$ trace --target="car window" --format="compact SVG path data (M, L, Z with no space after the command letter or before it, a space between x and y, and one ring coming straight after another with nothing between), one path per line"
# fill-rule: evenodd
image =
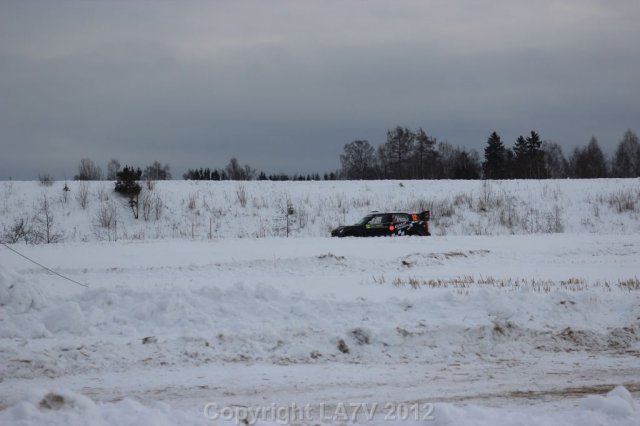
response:
M373 216L369 222L369 224L374 225L383 223L382 222L383 216L379 215L375 215L377 216Z
M368 223L372 216L370 215L366 215L368 216L363 217L360 221L355 224L357 225L364 225Z
M409 221L408 215L406 214L399 214L397 213L392 215L393 221L395 223L401 223Z

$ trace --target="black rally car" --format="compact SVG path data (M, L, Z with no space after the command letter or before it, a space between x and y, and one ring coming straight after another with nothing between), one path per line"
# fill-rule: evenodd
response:
M407 235L430 236L428 222L430 218L430 211L425 211L421 213L386 213L374 212L364 217L354 225L344 226L340 226L331 232L332 237L343 237L352 236L361 237L382 236Z

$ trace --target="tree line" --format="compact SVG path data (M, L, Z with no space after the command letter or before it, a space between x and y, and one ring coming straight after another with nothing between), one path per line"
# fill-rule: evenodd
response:
M339 157L341 169L326 173L322 176L318 173L289 175L284 173L268 174L232 158L224 168L190 168L181 176L186 180L250 180L295 181L394 179L513 179L640 177L640 144L638 136L630 129L625 132L612 157L607 159L594 136L586 145L574 149L567 159L558 143L543 140L535 130L518 137L511 147L507 146L498 133L494 131L488 136L482 158L476 151L457 146L427 134L422 128L415 131L405 127L398 126L387 131L385 142L376 148L366 140L355 140L345 145ZM80 161L74 180L116 180L122 169L119 160L113 159L108 163L106 177L98 166L88 157ZM143 169L132 169L140 180L151 181L172 179L169 165L155 161Z
M107 172L104 176L102 170L91 158L82 158L78 165L78 173L74 176L74 180L87 181L102 180L104 177L107 180L116 180L119 173L124 170L117 159L110 160L107 166ZM162 165L159 161L155 161L150 165L146 166L144 170L139 167L136 168L125 166L129 169L137 174L139 179L150 181L161 180L171 180L172 177L169 164Z
M267 175L264 171L259 172L248 164L242 165L234 156L224 168L199 168L189 169L182 176L184 180L211 180L215 181L230 180L242 181L255 180L290 181L306 181L335 180L339 177L337 172L327 172L322 178L319 173L290 175L283 173L271 174ZM107 173L103 174L102 170L91 158L82 158L78 165L78 173L74 176L74 180L86 181L105 180L117 180L121 172L136 177L136 180L150 181L163 180L172 180L169 164L162 164L156 161L144 168L129 166L122 167L119 161L115 159L110 160L107 166ZM39 179L43 184L53 182L51 176L47 174L40 174Z
M319 173L306 174L297 174L289 175L284 173L272 174L267 175L264 171L258 172L253 168L246 164L242 166L234 156L229 162L225 168L219 170L208 168L190 169L182 175L184 180L211 180L215 181L232 180L259 180L263 181L267 180L274 181L308 181L335 180L339 177L336 172L325 173L322 178Z
M358 140L345 144L340 160L339 178L360 180L373 179L529 179L566 178L640 177L640 143L636 134L629 129L620 141L612 158L608 160L602 151L596 138L592 137L586 146L576 148L567 159L556 142L544 141L535 130L524 136L519 136L511 147L506 146L499 134L495 131L490 134L485 145L483 159L476 151L458 147L429 135L422 128L415 131L399 126L387 132L385 143L376 148L366 140Z

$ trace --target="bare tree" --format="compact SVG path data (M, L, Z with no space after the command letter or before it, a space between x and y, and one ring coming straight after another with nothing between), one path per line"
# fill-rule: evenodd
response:
M549 178L554 179L566 178L568 174L568 163L564 156L561 146L558 143L550 141L544 141L541 148L544 153L544 162Z
M396 128L387 132L387 139L385 143L382 147L383 154L390 165L391 178L400 179L407 177L408 171L407 163L410 157L410 153L412 152L415 139L415 134L407 128L397 126Z
M255 178L256 174L256 170L251 167L247 165L242 166L234 156L229 162L225 168L226 174L229 180L251 180Z
M432 178L434 170L434 164L436 156L435 151L435 146L437 142L436 138L427 135L421 127L415 135L415 145L413 149L414 177L419 179Z
M456 166L456 162L459 152L455 147L448 142L444 141L440 141L437 146L437 154L438 158L437 167L437 177L441 179L449 179L453 177Z
M622 139L619 143L613 158L612 173L614 177L640 177L640 142L638 137L634 132L629 129L625 133Z
M46 196L44 196L33 219L34 228L33 229L35 238L37 242L54 243L61 241L63 237L62 233L57 231L54 224L54 217L51 210L51 206Z
M81 182L79 185L77 195L76 193L76 198L82 209L86 209L87 205L88 205L89 193L89 186L87 182Z
M163 167L161 163L155 160L153 164L146 167L142 175L142 179L147 181L164 180L170 180L172 177L170 172L170 168L169 164L165 164Z
M120 170L121 169L121 165L117 159L113 159L111 160L110 160L107 166L107 180L116 180L117 178L117 174Z
M243 168L244 172L244 180L254 180L257 174L257 170L253 168L247 164L245 164Z
M244 180L244 175L243 170L238 160L234 156L229 162L225 168L225 170L230 180Z
M152 219L159 220L161 216L164 207L164 203L160 197L156 194L154 194L149 191L144 191L140 198L140 202L142 206L142 213L144 221L148 221Z
M375 150L367 140L356 140L345 145L343 154L340 155L341 167L342 178L359 180L372 178L375 172Z
M100 180L102 177L102 172L100 168L91 159L87 158L82 158L78 166L78 174L73 178L76 180L85 180L83 181L92 180Z
M453 159L454 165L453 174L450 178L457 179L480 179L481 167L479 156L475 150L467 151L464 149L457 148Z
M592 137L586 148L576 148L569 162L570 163L571 175L576 178L602 178L607 176L606 161L604 155L601 150L595 137Z

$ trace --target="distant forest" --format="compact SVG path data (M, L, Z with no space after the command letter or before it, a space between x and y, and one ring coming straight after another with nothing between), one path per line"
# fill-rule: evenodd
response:
M592 138L586 146L575 149L567 159L558 143L543 140L535 130L524 136L519 136L511 147L506 146L499 134L495 132L488 136L483 157L473 150L468 150L436 139L421 129L415 131L399 126L387 132L386 141L376 148L366 140L356 140L346 144L340 157L340 170L322 175L324 180L423 179L524 179L573 178L640 177L640 143L636 134L629 129L620 141L613 157L609 160L603 153L596 138ZM285 174L269 175L258 173L249 166L241 166L233 159L224 170L208 169L192 169L183 175L184 179L201 180L321 180L320 174L289 176Z
M473 150L468 150L437 140L420 129L415 132L403 126L387 131L386 141L375 149L367 140L356 140L346 144L340 157L341 167L338 178L345 179L523 179L572 178L640 177L640 145L637 134L629 130L625 133L611 159L606 158L594 136L587 145L575 149L567 159L558 143L543 140L535 130L524 136L519 136L511 147L506 146L499 134L495 131L488 136L483 157Z
M270 180L274 181L408 179L535 179L628 177L640 177L640 144L638 136L631 130L626 130L611 159L606 157L594 136L585 146L575 148L567 158L560 145L554 142L542 140L536 130L517 138L511 147L507 146L496 131L488 136L482 157L474 150L469 150L435 138L420 128L416 131L399 126L387 132L385 142L376 147L365 140L355 140L344 145L343 152L339 155L340 169L322 174L317 173L288 175L283 173L267 174L232 158L224 168L192 168L181 176L186 180ZM136 174L141 180L166 180L172 178L169 164L162 165L157 161L143 169L137 167ZM103 178L102 170L90 159L84 158L80 162L75 180L99 180ZM114 159L108 162L106 179L114 181L122 169L119 161ZM52 179L47 175L41 175L39 180L44 181Z

